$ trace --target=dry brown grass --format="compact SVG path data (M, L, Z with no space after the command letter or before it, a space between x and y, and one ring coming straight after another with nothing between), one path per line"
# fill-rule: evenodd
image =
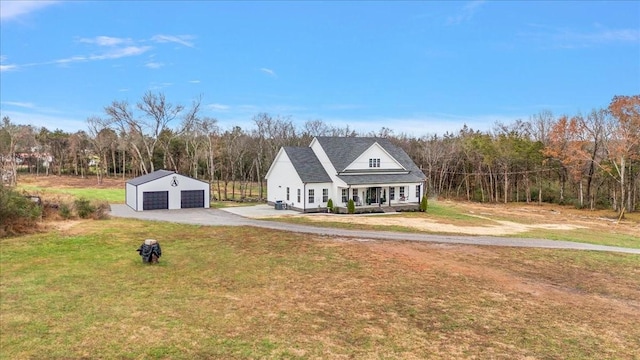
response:
M86 177L74 176L43 175L36 176L34 175L25 174L19 176L18 181L19 185L25 185L36 186L46 188L54 188L63 189L67 188L74 189L86 188L105 189L121 189L125 187L126 178L124 181L122 178L103 177L102 182L100 184L95 176Z

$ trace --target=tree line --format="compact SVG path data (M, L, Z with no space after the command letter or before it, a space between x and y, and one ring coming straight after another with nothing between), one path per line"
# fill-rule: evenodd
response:
M78 176L96 176L100 183L103 177L135 177L163 168L210 182L216 199L254 198L265 199L264 177L281 146L308 146L314 136L363 136L386 137L405 150L427 176L427 187L429 195L485 202L543 202L569 204L588 209L611 208L622 214L640 209L640 95L614 97L607 108L593 110L587 114L555 115L548 110L533 115L527 120L517 120L509 124L495 123L490 131L473 130L465 125L458 132L417 137L406 133L395 134L392 129L383 127L378 132L360 133L350 128L331 126L320 120L311 120L297 126L289 117L259 113L253 117L253 127L247 130L237 126L221 130L216 119L200 115L200 98L196 99L188 106L169 102L162 93L147 92L136 104L116 100L104 107L104 115L87 118L87 130L73 133L14 124L5 116L0 132L3 180L14 183L17 170L38 174L72 174Z

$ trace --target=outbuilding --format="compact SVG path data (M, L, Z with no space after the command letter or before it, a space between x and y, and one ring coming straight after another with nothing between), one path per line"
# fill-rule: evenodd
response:
M208 183L203 181L191 178L172 171L164 170L160 170L132 179L126 182L125 196L127 205L136 211L163 209L204 208L209 208L210 187Z

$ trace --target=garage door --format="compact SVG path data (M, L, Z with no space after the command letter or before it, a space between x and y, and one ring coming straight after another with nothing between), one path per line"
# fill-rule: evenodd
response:
M204 190L182 190L181 193L181 208L204 208L205 202Z
M143 192L143 210L166 209L168 209L168 191L157 191L153 192Z

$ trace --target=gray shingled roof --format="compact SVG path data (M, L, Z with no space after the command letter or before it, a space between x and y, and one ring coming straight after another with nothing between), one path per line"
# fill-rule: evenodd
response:
M310 147L284 147L284 150L288 156L301 179L305 183L316 183L331 182L331 179L324 169L318 158Z
M363 137L317 137L317 139L337 171L341 172L361 155L365 151L376 142L406 169L409 173L391 174L378 174L374 173L355 175L342 174L338 177L350 185L367 184L419 182L425 180L426 176L414 163L404 150L394 145L387 138Z
M176 172L165 170L158 170L151 173L147 174L128 180L127 183L136 186L152 181L156 180L161 178L175 173Z

